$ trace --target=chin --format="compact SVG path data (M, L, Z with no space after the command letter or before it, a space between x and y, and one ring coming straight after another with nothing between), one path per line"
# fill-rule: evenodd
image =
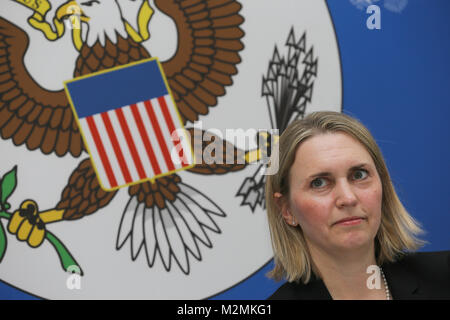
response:
M373 238L369 236L366 232L358 231L360 232L350 232L346 234L341 237L338 242L340 247L348 249L355 249L362 248L368 246L372 243L373 243Z

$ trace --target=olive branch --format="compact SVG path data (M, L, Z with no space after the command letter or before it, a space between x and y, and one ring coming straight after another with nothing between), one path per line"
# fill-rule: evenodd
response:
M8 199L13 193L17 185L17 165L3 176L0 181L0 264L5 255L7 247L7 242L6 233L1 218L8 220L12 219L13 213L7 211L12 207L7 201ZM83 274L79 265L62 242L53 234L47 230L45 232L45 238L54 248L59 258L62 268L67 272L72 272L75 265L82 274Z

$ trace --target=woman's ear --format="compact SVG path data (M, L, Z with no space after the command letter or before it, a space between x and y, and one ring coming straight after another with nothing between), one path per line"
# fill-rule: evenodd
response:
M274 200L279 209L281 209L283 199L283 195L281 194L282 193L276 192L273 194Z
M277 192L275 192L273 196L274 196L274 200L279 209L282 216L286 223L292 226L296 226L298 224L295 220L295 218L291 213L288 202L281 193Z

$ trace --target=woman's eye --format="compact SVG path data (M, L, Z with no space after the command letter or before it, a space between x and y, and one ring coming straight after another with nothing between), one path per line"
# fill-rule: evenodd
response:
M314 179L311 183L311 187L314 188L320 188L326 186L326 179L322 178L318 178Z
M368 175L368 174L366 170L356 170L353 174L353 179L357 180L361 180L365 179Z

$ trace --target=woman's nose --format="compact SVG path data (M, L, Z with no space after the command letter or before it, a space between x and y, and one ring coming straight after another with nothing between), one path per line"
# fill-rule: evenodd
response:
M352 187L348 182L349 181L341 181L336 184L336 205L338 208L342 208L346 206L355 206L357 202L357 198Z

